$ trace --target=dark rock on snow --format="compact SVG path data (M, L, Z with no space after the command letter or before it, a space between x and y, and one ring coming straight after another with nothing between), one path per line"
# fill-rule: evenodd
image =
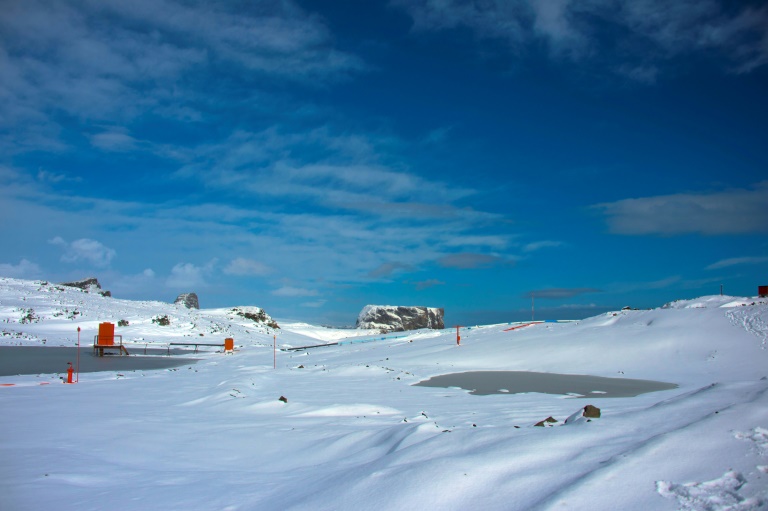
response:
M601 417L601 413L600 409L592 405L588 405L584 407L583 412L583 417L590 418L599 418Z
M178 296L173 304L180 304L190 309L199 309L199 303L197 294L193 292L191 293L183 293Z
M538 422L534 426L538 427L542 427L549 426L555 423L557 423L557 420L550 416L550 417Z

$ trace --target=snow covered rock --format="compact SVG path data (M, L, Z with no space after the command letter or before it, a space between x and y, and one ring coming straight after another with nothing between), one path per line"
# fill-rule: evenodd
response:
M412 306L366 305L357 317L356 327L360 329L379 329L385 331L400 331L415 330L424 328L435 329L444 329L444 308L431 308L420 306Z
M103 296L110 297L111 295L111 291L102 291L102 288L96 277L90 277L85 279L71 282L61 283L61 285L71 287L79 288L85 292L94 293L98 293Z
M563 423L569 425L581 422L588 422L592 419L601 417L601 413L600 409L592 405L587 405L567 418Z
M199 309L199 303L197 294L193 292L191 293L183 293L178 296L174 302L176 304L184 305L186 307L190 309Z

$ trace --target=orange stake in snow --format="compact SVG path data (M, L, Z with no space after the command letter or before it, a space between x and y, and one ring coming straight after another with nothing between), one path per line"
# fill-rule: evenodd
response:
M461 338L459 332L460 327L458 324L456 327L457 332L456 335L456 339L457 345L460 345L460 342Z

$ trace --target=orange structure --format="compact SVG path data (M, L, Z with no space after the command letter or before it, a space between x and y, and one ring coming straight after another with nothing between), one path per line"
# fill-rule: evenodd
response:
M115 333L114 335L115 326L113 323L105 322L99 324L99 329L98 340L97 344L106 346L110 346L114 345L114 341Z
M99 331L98 335L94 337L94 352L98 351L99 356L103 356L106 349L118 349L122 354L129 355L128 351L122 344L122 335L115 335L115 326L113 323L105 322L99 324ZM119 343L115 344L116 338L119 338Z
M233 351L234 349L234 339L232 338L225 338L224 345L225 351Z

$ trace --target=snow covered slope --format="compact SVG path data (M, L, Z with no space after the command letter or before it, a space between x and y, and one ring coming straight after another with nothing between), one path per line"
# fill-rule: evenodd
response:
M57 380L51 375L0 377L0 400L0 510L42 509L201 510L321 509L660 510L759 510L768 503L768 302L754 298L706 297L645 311L617 311L573 323L539 324L511 331L503 324L461 330L462 345L456 346L454 330L408 332L404 335L366 338L370 333L293 324L274 329L254 323L228 309L194 311L158 302L134 302L58 291L34 282L0 278L0 324L5 332L0 344L74 345L76 326L94 332L99 321L126 319L125 339L162 340L234 336L239 349L234 355L206 352L197 364L169 370L81 374L79 385L36 385ZM549 372L658 380L678 384L679 388L627 398L583 398L535 393L474 396L463 390L411 386L435 374L482 369ZM279 344L298 346L334 341L354 333L372 342L277 353L273 370L273 335ZM601 408L601 418L563 425L563 420L589 403ZM557 421L553 427L532 426L551 415ZM171 324L162 327L150 319L168 314Z

